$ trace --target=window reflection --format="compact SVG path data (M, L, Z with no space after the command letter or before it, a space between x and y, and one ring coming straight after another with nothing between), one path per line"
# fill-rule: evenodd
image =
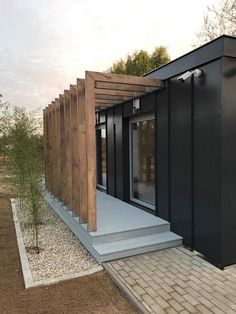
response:
M97 151L97 184L102 186L102 187L106 188L107 180L107 160L106 141L106 132L105 125L96 130Z
M155 126L154 119L149 120L145 120L131 123L131 168L132 172L131 179L131 197L140 201L147 203L151 205L155 205L155 175L154 152L154 128Z

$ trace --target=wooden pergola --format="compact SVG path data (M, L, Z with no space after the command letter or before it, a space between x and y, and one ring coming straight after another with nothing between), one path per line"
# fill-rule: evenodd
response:
M76 85L70 85L70 89L61 94L43 110L44 124L45 177L46 188L56 197L71 209L75 215L80 217L80 222L87 223L90 231L95 231L97 226L96 219L96 141L95 132L96 122L95 115L97 111L110 107L128 100L154 91L163 87L161 80L142 77L85 71L85 79L77 79Z

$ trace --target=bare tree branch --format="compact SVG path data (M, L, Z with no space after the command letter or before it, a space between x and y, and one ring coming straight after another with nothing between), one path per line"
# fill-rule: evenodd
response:
M218 7L214 5L207 7L207 11L203 18L203 24L200 31L196 35L196 40L193 45L195 47L201 45L218 37L224 34L227 35L236 36L236 4L235 0L223 0Z

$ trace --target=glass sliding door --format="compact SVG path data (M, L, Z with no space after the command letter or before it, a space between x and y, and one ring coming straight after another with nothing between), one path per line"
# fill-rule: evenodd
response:
M106 146L107 148L106 141L106 130L105 125L99 125L101 126L97 126L96 132L96 136L97 156L97 186L101 188L106 189L107 185L107 151Z
M155 209L155 164L154 160L155 156L155 123L154 116L150 115L132 119L130 121L130 199L153 210Z

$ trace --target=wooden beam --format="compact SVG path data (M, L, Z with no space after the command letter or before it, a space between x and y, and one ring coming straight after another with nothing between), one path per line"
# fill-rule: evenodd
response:
M117 90L122 91L128 91L135 92L148 93L158 88L154 87L139 85L134 85L119 83L108 82L104 82L96 81L95 86L96 90L99 89ZM100 93L99 90L98 93Z
M97 227L96 218L96 150L95 127L95 101L94 84L94 80L90 73L86 71L85 74L85 122L87 145L87 184L88 182L87 190L87 194L88 202L87 206L88 210L88 226L90 231L95 231Z
M155 79L147 77L143 77L127 75L105 73L88 71L89 75L94 79L94 81L104 82L108 82L109 81L113 83L117 83L129 85L140 85L148 87L153 87L158 88L162 87L162 81L158 79Z
M109 95L98 94L96 95L95 96L95 100L99 99L110 100L116 100L122 102L128 99L129 98L125 96Z
M86 136L85 110L85 91L84 82L77 78L77 91L78 95L77 99L78 111L78 135L79 141L78 162L78 167L79 175L78 173L79 199L79 200L80 223L84 223L88 221L87 204L87 151L86 153L87 148L86 141L87 141Z
M108 103L96 103L95 101L95 107L98 108L105 107L103 108L108 108L114 105L116 105L110 102Z
M99 99L95 99L95 103L97 104L101 103L106 104L117 104L121 102L122 101L116 100L109 100Z
M95 98L97 94L98 95L105 95L114 96L131 97L137 97L143 94L141 93L143 92L128 91L113 89L107 89L99 88L95 88Z

